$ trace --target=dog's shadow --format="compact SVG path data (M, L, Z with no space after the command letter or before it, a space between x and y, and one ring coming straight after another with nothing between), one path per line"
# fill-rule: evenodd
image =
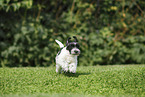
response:
M79 77L81 75L89 75L91 73L87 73L83 72L83 73L78 72L76 73L63 73L63 75L70 77Z

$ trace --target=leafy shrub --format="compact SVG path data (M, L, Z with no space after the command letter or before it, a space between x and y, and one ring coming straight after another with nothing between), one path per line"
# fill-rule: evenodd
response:
M98 0L94 1L82 1L78 0L60 1L58 2L45 0L45 1L21 0L5 0L0 0L0 12L1 16L0 25L0 60L1 66L49 66L55 64L55 56L59 48L54 40L57 39L65 43L67 38L67 37L76 35L80 41L81 47L82 52L79 58L79 64L84 66L102 64L132 64L130 63L138 64L145 63L145 36L144 31L145 33L144 23L145 19L144 6L145 2L136 0L132 1L103 1Z

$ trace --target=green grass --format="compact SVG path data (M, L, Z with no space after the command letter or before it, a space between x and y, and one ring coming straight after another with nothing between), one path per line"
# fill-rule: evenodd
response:
M0 93L2 97L47 97L51 95L53 97L62 97L67 96L72 97L76 96L78 97L82 96L83 97L102 96L112 96L110 95L121 96L127 95L134 96L145 96L145 65L125 65L127 66L120 65L116 65L118 66L100 66L78 67L77 69L77 73L75 74L56 74L55 71L55 67L50 67L46 68L38 67L34 68L30 67L26 68L0 68Z

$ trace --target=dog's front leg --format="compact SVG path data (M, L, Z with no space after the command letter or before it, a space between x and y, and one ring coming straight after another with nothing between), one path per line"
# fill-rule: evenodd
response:
M68 72L69 68L68 67L68 63L67 62L63 62L62 67L62 68L64 72Z
M72 63L69 65L69 69L70 73L76 73L77 64L76 63Z

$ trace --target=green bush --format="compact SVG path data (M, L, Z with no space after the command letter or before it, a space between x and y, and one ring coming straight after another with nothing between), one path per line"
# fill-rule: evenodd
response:
M136 0L132 1L108 1L110 0L102 1L98 0L94 1L83 0L83 1L78 0L60 1L59 2L46 0L42 1L24 0L0 0L0 12L1 16L0 23L0 62L1 66L11 66L9 67L18 66L44 66L55 65L55 57L59 48L59 47L54 40L57 39L61 41L65 44L66 40L69 36L77 36L79 40L81 47L81 54L79 58L79 64L84 66L102 64L141 64L145 63L145 32L144 24L145 20L145 12L144 14L145 6L144 8L145 1L140 1Z

